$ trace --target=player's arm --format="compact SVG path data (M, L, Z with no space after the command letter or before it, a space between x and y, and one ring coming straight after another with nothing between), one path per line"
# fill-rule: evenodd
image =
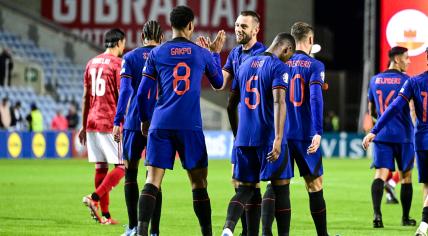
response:
M286 115L285 91L285 89L283 88L276 88L274 89L273 89L274 111L274 119L275 137L273 146L272 151L268 154L267 159L269 161L273 161L277 160L281 152L281 148L284 131L284 127Z
M371 116L374 124L377 119L377 116L376 107L374 103L374 97L371 89L369 87L368 94L368 111L370 116Z
M86 144L86 133L87 119L89 111L89 103L90 97L88 88L88 78L87 69L85 72L84 86L82 100L82 106L81 104L82 110L82 122L81 129L78 134L79 138L81 144L84 145Z
M371 132L364 137L363 142L362 144L364 149L367 149L369 145L386 124L395 117L395 115L399 114L405 106L405 105L409 103L411 98L412 98L412 91L411 86L409 81L410 80L406 81L397 97L394 100L391 105L388 106L385 111L379 119L375 126L371 131Z
M132 84L132 80L133 78L131 73L129 61L126 61L126 55L122 62L122 67L120 76L120 80L119 97L117 107L116 114L114 118L114 122L113 133L115 141L119 142L120 140L120 126L121 122L123 122L130 96L132 95L133 91Z
M237 108L240 101L240 93L238 89L234 90L231 90L228 101L227 108L227 112L229 121L234 137L236 137L238 126L238 115Z
M142 79L139 86L137 93L136 98L138 102L138 112L139 118L142 123L142 127L148 128L148 122L150 122L152 114L151 103L150 99L147 99L147 94L149 93L150 89L154 87L156 83L157 77L157 73L155 68L154 55L154 49L150 53L149 57L145 64L142 75ZM148 129L142 129L143 134L147 136Z
M309 154L314 153L317 151L320 145L321 137L323 133L323 104L322 87L324 79L324 66L321 64L319 64L313 74L311 75L309 88L310 90L310 97L311 117L312 125L313 131L312 129L313 137L312 142L307 151Z
M206 74L211 84L214 88L215 89L219 89L222 87L223 83L223 76L222 72L220 56L219 54L221 51L223 47L226 38L225 33L224 31L219 31L215 39L212 43L210 43L211 56L207 55L203 56L207 58L206 65ZM208 54L208 50L204 52Z
M414 101L412 98L409 103L410 113L413 125L416 125L416 118L417 120L415 109Z
M275 137L271 153L268 153L267 160L269 161L273 161L277 160L281 152L281 147L284 134L284 127L286 116L286 104L285 99L286 89L288 85L289 71L289 67L284 64L285 63L280 62L271 68L273 77L272 86L272 91L274 107L274 121Z
M233 77L231 73L223 68L222 70L223 80L223 84L221 88L217 90L224 90L228 87L229 83L233 80Z

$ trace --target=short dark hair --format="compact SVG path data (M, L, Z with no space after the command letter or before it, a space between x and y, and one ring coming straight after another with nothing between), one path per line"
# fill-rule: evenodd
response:
M260 23L261 19L259 14L254 11L248 10L244 10L246 11L242 11L241 10L240 15L245 16L252 16L257 23Z
M104 44L105 48L113 48L117 46L119 41L124 39L125 37L125 33L121 30L117 28L113 28L115 29L111 29L105 33L104 38Z
M394 57L397 56L402 55L407 52L408 52L408 49L404 47L398 46L391 48L388 53L388 55L390 62L394 61Z
M297 22L293 24L291 28L291 34L294 38L297 41L301 41L306 38L309 34L311 31L313 34L313 27L307 23L303 22Z
M163 31L160 25L157 21L153 20L150 20L144 24L143 31L143 37L148 40L153 40L157 42L160 42Z
M188 24L194 20L194 14L191 8L190 8L186 6L177 6L172 10L170 14L170 18L171 26L176 29L180 30L185 28Z
M295 51L296 47L296 43L294 38L291 34L284 32L280 32L282 33L278 33L274 39L272 44L277 45L281 45L286 43L290 45L293 51Z

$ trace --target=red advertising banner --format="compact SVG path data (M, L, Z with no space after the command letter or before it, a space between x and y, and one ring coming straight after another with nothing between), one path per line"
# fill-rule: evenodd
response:
M103 45L103 34L107 29L117 27L125 31L127 38L127 48L133 48L140 45L140 37L143 25L146 21L151 19L159 21L165 32L166 39L170 39L172 34L169 21L169 14L173 8L178 5L186 5L193 9L195 16L195 31L194 36L203 35L213 36L220 30L225 30L227 34L227 40L225 44L226 52L236 46L234 31L234 25L236 18L241 10L253 10L259 13L262 19L259 36L259 40L263 41L263 36L265 4L265 0L173 0L77 0L73 1L63 0L42 0L41 12L42 16L68 28L75 33L84 37L99 45Z
M415 75L427 70L427 66L425 54L425 50L428 46L428 4L427 0L407 0L403 1L391 0L382 0L380 6L380 35L381 39L380 52L380 68L382 71L386 69L388 62L388 51L391 47L398 46L408 47L411 63L408 72L409 75Z

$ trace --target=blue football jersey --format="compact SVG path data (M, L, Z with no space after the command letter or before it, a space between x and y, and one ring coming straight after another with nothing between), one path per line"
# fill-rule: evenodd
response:
M231 74L232 78L235 78L236 73L237 73L238 69L242 63L243 62L250 57L265 52L266 48L262 43L258 42L256 42L251 48L247 50L243 50L242 45L237 46L233 48L229 54L226 62L224 66L223 65L223 69ZM232 82L231 90L238 90L236 80L234 79Z
M304 52L298 50L286 63L291 69L290 75L289 88L286 95L287 113L286 127L285 131L288 139L293 140L307 141L312 140L313 136L317 134L322 135L323 131L323 108L322 87L325 75L323 63L311 57Z
M269 145L273 143L275 137L274 118L274 103L272 90L277 88L286 90L289 76L289 67L274 55L267 52L261 54L247 59L239 68L236 79L239 86L241 107L239 111L239 120L237 136L235 142L235 146L260 146Z
M127 83L121 83L121 87L119 97L119 101L116 114L114 121L115 125L119 125L125 115L124 129L140 131L141 123L138 117L138 104L137 99L135 99L141 79L142 71L150 52L155 46L143 46L135 49L125 54L122 61L122 67L120 75L122 79L126 78L132 80L128 89L121 88ZM153 86L147 95L150 105L147 108L149 113L153 112L155 102L156 102L157 87Z
M205 49L184 38L179 37L165 43L153 49L150 54L143 71L143 76L147 79L151 79L157 81L159 93L151 121L150 129L197 130L202 130L202 121L200 107L200 101L201 81L205 73L212 84L214 88L220 88L223 83L223 79L221 71L220 57L218 53L211 53ZM141 87L146 83L143 79Z
M428 119L427 115L428 105L428 71L427 71L406 81L401 90L400 91L399 95L406 99L408 102L411 98L414 101L415 111L417 118L415 137L415 147L417 151L424 150L428 150Z
M371 78L368 94L368 99L370 102L375 104L378 118L383 114L389 104L397 97L400 90L409 77L397 70L387 70L384 72L378 74ZM413 126L410 114L410 109L407 103L402 112L396 115L376 136L375 141L398 143L413 143Z

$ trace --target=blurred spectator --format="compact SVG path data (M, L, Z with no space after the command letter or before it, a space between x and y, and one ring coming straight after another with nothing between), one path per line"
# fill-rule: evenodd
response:
M12 71L13 67L13 61L10 53L4 48L0 47L0 86L10 86L11 80Z
M1 128L5 129L9 129L11 125L12 121L12 114L8 98L6 98L6 97L2 99L2 103L0 105L0 118Z
M12 121L11 125L14 129L15 130L24 130L26 121L25 123L24 117L22 113L21 107L21 103L19 101L17 102L16 102L14 107L12 109Z
M339 118L335 113L334 111L329 111L327 115L324 120L324 130L328 132L339 132L340 127Z
M68 122L68 128L71 129L76 129L79 123L79 118L77 112L77 108L75 104L71 102L68 113L66 117L66 118Z
M66 118L60 113L62 112L58 110L56 113L56 115L52 120L51 124L51 128L52 130L61 131L66 131L68 127L68 122Z
M32 103L31 106L31 111L29 115L27 116L27 120L29 124L29 129L30 131L39 132L43 131L43 117L40 111L37 107L35 103Z

